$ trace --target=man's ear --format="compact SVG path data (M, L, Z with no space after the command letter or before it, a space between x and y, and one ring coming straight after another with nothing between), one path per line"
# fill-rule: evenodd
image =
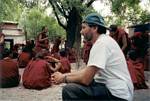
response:
M94 26L93 28L94 32L97 32L98 28L98 26Z

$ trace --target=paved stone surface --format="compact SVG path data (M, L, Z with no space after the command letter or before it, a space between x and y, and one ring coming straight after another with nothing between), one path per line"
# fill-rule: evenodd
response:
M35 90L25 89L22 85L22 81L18 87L10 88L0 89L0 101L62 101L61 90L62 92L62 86L66 85L65 84L57 85L53 85L52 87L42 90ZM136 90L134 96L134 101L150 101L150 89L145 89L147 90L144 89L140 90ZM145 75L146 75L147 83L149 87L150 88L150 72L146 72ZM20 69L19 71L22 76L22 74L24 69ZM75 64L72 64L72 67L75 67ZM74 69L75 71L75 68Z
M135 90L134 95L134 101L150 101L150 71L146 72L145 73L146 82L149 87L149 89L147 89Z

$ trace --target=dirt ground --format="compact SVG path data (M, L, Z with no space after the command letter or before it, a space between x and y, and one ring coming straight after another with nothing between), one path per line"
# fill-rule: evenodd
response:
M62 92L62 86L66 85L64 84L58 85L54 85L46 89L41 90L37 90L25 89L22 84L22 81L21 81L19 86L18 87L8 88L2 89L1 87L0 92L0 101L62 101L61 90ZM134 96L135 94L134 99L134 101L149 101L150 97L150 89L147 89L146 90L142 89L144 90L136 90ZM149 88L150 88L150 72L146 72L146 75L147 83L149 86ZM20 74L22 75L24 69L19 69ZM76 65L74 64L72 64L73 70L77 70L75 69Z

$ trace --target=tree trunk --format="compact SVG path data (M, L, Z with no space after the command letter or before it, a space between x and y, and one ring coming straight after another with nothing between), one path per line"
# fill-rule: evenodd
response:
M79 24L81 23L81 17L76 8L74 6L70 12L67 24L67 30L66 28L67 36L66 34L67 42L67 47L72 48L73 47L75 42L80 40L80 35L79 30L80 32L79 26L80 28ZM76 38L77 37L79 38Z
M67 37L66 35L67 39L67 43L66 43L68 48L70 48L74 47L76 51L76 55L77 53L76 58L77 67L79 68L80 58L81 51L80 53L81 39L80 31L81 27L81 20L82 20L81 16L78 11L74 6L71 12L70 12L69 16L68 20L69 19L67 23L67 28L66 33L67 31Z
M76 32L75 37L75 43L76 55L77 53L76 57L77 55L76 60L77 69L79 69L80 65L81 53L81 36L80 32L81 28L81 21L82 19L80 15L79 14L78 12L76 16L77 20Z

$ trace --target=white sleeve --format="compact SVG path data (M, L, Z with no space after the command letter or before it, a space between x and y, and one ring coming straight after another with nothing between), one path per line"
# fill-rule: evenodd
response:
M99 43L95 45L94 44L90 52L90 54L87 66L95 66L102 69L105 69L108 57L109 57L109 53L110 54L106 45L102 43Z

